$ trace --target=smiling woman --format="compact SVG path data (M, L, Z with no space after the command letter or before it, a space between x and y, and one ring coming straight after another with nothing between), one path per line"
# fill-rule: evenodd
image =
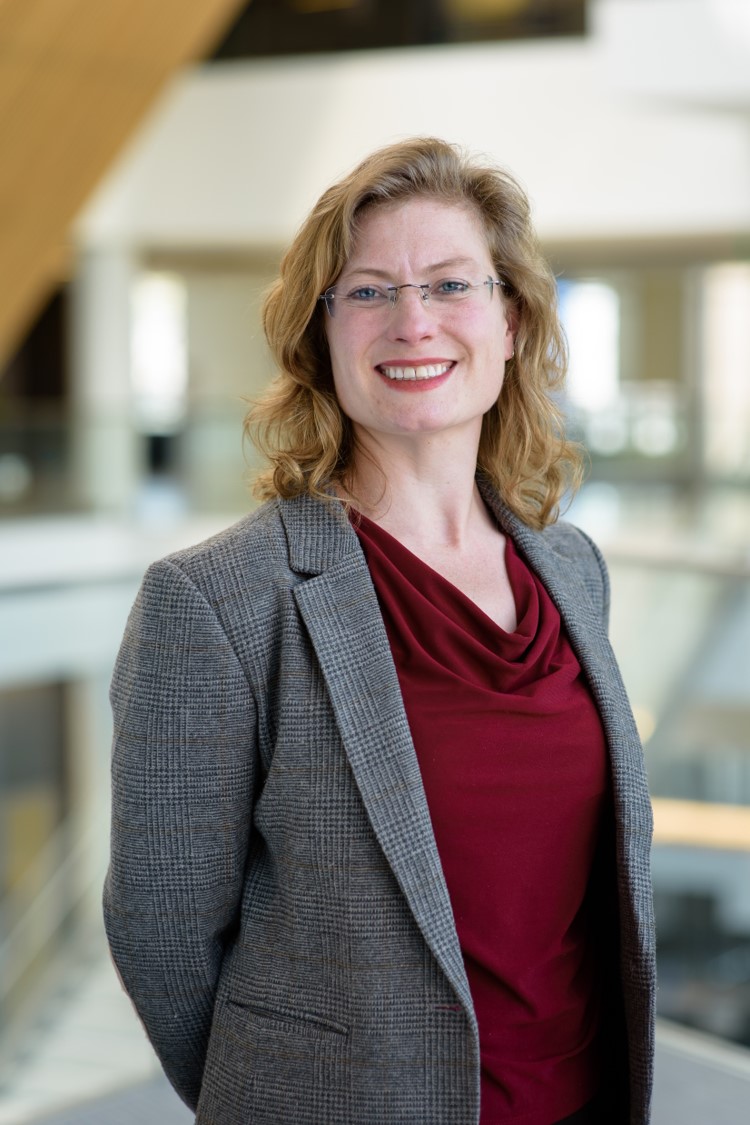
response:
M328 324L322 314L325 305L331 322L340 320L335 306L362 300L362 281L382 285L395 309L414 296L397 297L402 285L422 291L427 282L450 280L453 272L474 284L486 281L490 306L516 317L512 332L516 348L505 373L504 393L485 412L476 462L520 519L539 529L555 519L563 494L576 488L580 478L579 452L564 439L562 420L554 399L565 370L566 350L557 315L555 281L538 248L525 195L507 171L463 160L449 144L427 140L380 150L322 196L284 258L279 279L271 289L265 306L264 327L280 371L269 392L248 416L248 431L270 461L271 469L259 478L257 491L262 498L308 494L325 498L334 480L350 486L355 434L350 419L340 410L334 390ZM424 263L437 271L432 277L389 275L386 262L355 262L370 216L394 249L401 234L432 239L435 254ZM426 212L417 236L402 213L398 233L391 215L408 204ZM452 239L460 248L449 253L426 211L436 207L447 236L452 225L460 225ZM437 303L431 291L427 304L434 310ZM463 232L470 240L466 247L459 246ZM352 277L355 267L366 272ZM470 310L483 302L472 300Z
M470 160L442 140L419 138L378 151L322 196L288 252L265 306L265 329L280 372L247 421L271 463L257 486L267 503L232 529L150 567L127 627L112 686L115 721L113 846L104 907L114 959L168 1076L205 1125L648 1125L654 1002L653 929L648 862L651 816L637 732L607 637L608 581L601 554L581 532L556 520L562 495L578 481L578 455L565 439L553 395L560 387L565 357L551 273L537 251L525 197L508 173Z

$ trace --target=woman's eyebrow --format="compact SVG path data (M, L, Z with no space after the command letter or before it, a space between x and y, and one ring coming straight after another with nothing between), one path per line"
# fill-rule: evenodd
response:
M477 267L478 263L475 259L467 257L454 257L436 263L427 267L427 272L435 272L439 270L450 268L467 266L472 267Z
M444 269L468 266L478 268L478 263L472 258L456 257L443 260L424 267L423 273L434 273ZM364 276L371 278L381 278L386 279L392 276L392 272L372 267L361 266L351 270L345 268L342 275L347 277Z

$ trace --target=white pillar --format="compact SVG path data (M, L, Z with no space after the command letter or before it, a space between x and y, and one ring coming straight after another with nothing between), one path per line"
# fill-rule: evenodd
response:
M73 414L73 477L76 497L88 508L117 512L130 509L142 474L141 441L133 426L130 370L131 356L131 285L137 262L129 249L114 246L86 250L81 254L77 274L72 284L71 347L71 403Z

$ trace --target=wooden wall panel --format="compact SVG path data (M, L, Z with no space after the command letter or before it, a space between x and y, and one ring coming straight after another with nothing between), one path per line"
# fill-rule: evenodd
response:
M242 5L242 0L0 0L0 302L0 368L12 351L47 294L66 268L68 231L74 217L174 70L207 52Z

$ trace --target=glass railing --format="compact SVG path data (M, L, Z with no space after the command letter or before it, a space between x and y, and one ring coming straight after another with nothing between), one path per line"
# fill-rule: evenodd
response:
M750 561L735 547L709 558L706 552L676 557L675 545L662 552L653 543L647 560L631 549L612 550L609 555L613 589L612 637L643 738L655 816L653 864L660 985L657 1004L660 1015L750 1046Z

